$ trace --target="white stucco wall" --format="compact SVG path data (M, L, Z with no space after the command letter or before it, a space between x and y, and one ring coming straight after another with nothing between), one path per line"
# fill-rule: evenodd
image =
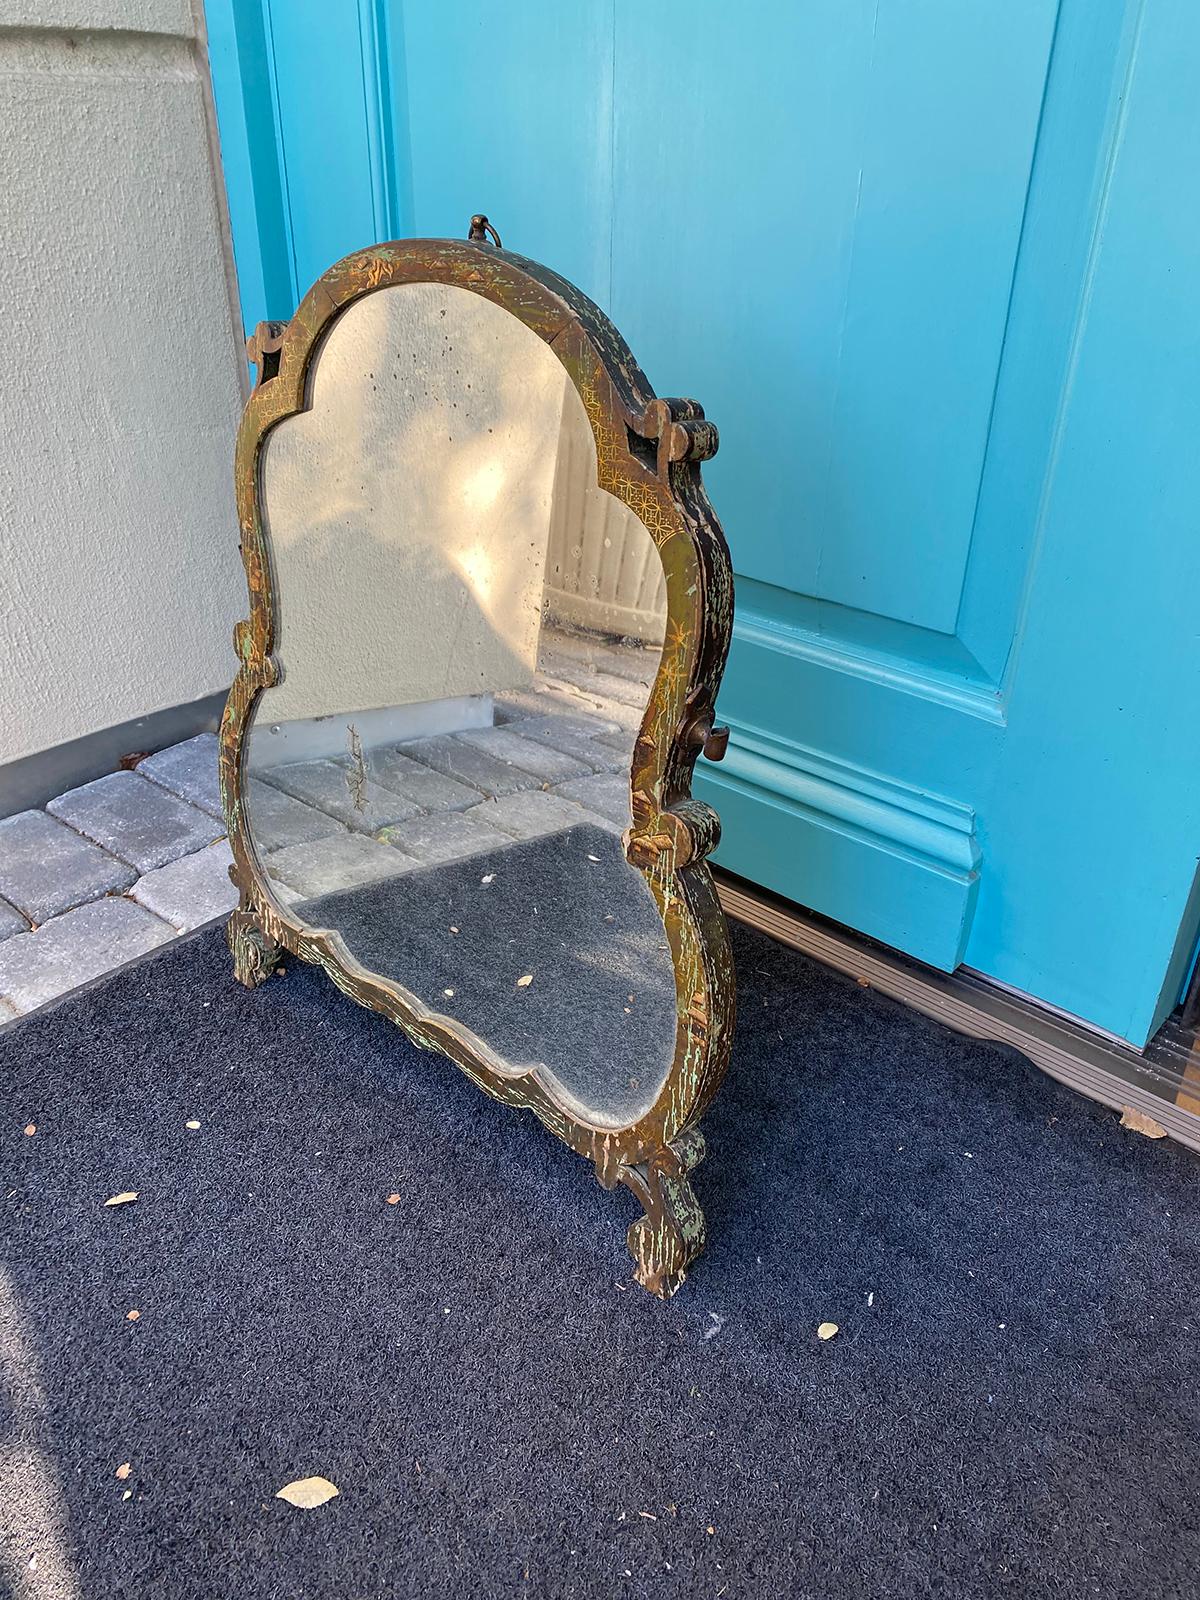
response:
M227 686L233 671L231 625L246 610L230 475L243 371L231 299L222 217L212 162L205 79L188 0L0 0L0 315L0 764L154 711L190 702Z

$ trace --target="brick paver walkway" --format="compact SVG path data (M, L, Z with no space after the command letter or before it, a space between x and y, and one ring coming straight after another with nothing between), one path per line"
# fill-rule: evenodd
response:
M496 697L496 726L366 751L367 784L356 779L350 756L260 769L248 784L248 807L256 843L279 895L294 903L348 885L444 862L587 822L619 832L627 823L629 757L658 651L552 634L545 640L534 687ZM27 1013L170 940L227 914L235 902L217 783L215 734L202 734L55 798L44 807L0 820L0 1024Z

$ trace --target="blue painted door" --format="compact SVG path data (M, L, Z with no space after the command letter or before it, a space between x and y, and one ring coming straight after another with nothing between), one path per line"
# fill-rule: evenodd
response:
M944 969L962 962L1140 1045L1175 1000L1196 936L1200 783L1181 708L1197 704L1200 474L1200 202L1200 12L1191 0L666 0L656 4L454 0L208 0L214 78L246 318L289 315L299 291L339 254L385 236L461 234L472 211L487 210L511 247L555 265L612 312L660 392L695 395L722 430L722 451L705 475L729 536L739 580L735 639L720 710L733 729L728 758L696 779L726 821L719 861L731 870Z

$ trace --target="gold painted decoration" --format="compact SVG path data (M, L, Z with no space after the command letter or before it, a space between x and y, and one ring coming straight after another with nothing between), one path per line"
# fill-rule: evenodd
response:
M706 1225L691 1182L705 1145L697 1126L727 1070L734 1018L734 978L727 931L706 859L720 838L716 812L690 795L691 774L700 751L719 759L723 732L713 727L715 699L732 632L733 587L727 545L701 483L700 464L717 451L717 432L694 401L656 398L628 348L604 314L576 289L548 269L484 242L416 240L373 247L340 260L311 289L288 324L262 324L247 344L259 378L244 412L236 449L235 483L251 614L234 630L238 667L220 730L220 783L240 900L227 929L236 978L251 988L271 976L285 951L321 967L348 997L390 1019L420 1048L441 1051L494 1099L534 1113L549 1130L591 1162L603 1186L626 1185L644 1208L627 1238L638 1281L660 1296L675 1292L704 1243ZM649 532L666 578L666 627L662 655L633 747L630 774L631 823L623 837L624 859L645 880L665 929L676 985L675 1054L652 1106L626 1126L613 1128L589 1119L536 1067L517 1074L467 1028L417 1002L405 986L362 965L335 931L305 925L279 894L261 859L247 821L246 744L255 702L281 678L276 657L279 612L262 500L262 452L273 428L310 408L312 371L319 347L337 319L362 298L401 284L449 285L481 297L520 321L552 350L582 402L595 444L597 485L626 506ZM536 994L537 976L517 965L517 983Z

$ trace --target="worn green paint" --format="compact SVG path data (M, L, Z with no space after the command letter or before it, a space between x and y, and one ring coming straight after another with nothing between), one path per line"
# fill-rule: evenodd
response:
M728 547L701 484L699 464L717 448L716 432L694 401L657 399L617 330L589 299L549 270L509 253L458 241L413 241L361 251L340 261L313 286L286 327L264 324L249 345L260 379L245 409L237 444L235 479L251 615L235 632L240 668L230 693L221 732L219 774L241 904L228 925L236 976L250 987L268 977L285 949L322 967L350 998L392 1019L417 1046L446 1053L486 1094L532 1113L595 1166L602 1184L624 1183L641 1201L647 1214L629 1231L638 1279L660 1296L673 1293L704 1243L704 1220L688 1176L704 1152L696 1127L727 1067L734 1015L734 980L726 926L706 860L720 836L716 812L690 795L692 768L712 729L712 711L730 640L733 598ZM358 298L396 284L442 282L481 295L517 317L553 349L582 398L596 440L598 485L628 505L647 528L663 563L667 593L666 643L633 754L627 860L644 875L658 905L676 968L677 1026L674 1060L656 1102L645 1115L625 1128L598 1128L561 1104L536 1067L516 1077L473 1033L429 1010L406 988L360 966L335 933L306 929L277 900L256 855L241 803L244 740L257 696L276 680L276 610L259 487L259 453L272 427L307 407L306 382L314 352L330 324Z

